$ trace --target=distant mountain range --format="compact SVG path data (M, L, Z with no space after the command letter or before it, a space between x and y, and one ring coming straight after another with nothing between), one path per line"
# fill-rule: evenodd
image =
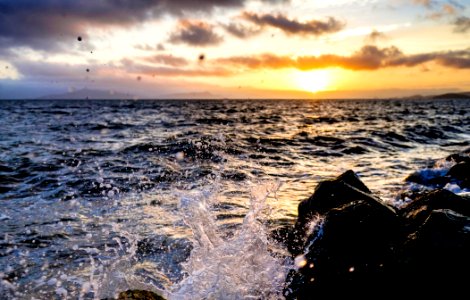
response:
M73 91L66 93L48 95L38 98L44 100L73 100L77 99L79 100L86 99L107 100L130 99L152 99L148 97L140 97L127 93L121 93L117 92L100 90L88 89L81 89L79 90ZM219 95L215 95L209 92L206 91L202 92L178 93L161 95L154 98L158 99L222 99L223 97Z
M470 99L470 92L464 92L462 93L449 93L437 95L432 97L434 99Z
M434 95L421 95L419 94L405 97L401 97L401 99L470 99L470 92L453 92L449 93L446 93Z
M374 95L374 91L370 91L365 95L357 96L355 91L327 91L314 94L302 91L271 91L277 97L272 97L266 96L266 91L258 90L253 90L240 97L228 97L236 99L249 99L266 98L279 99L283 98L288 99L337 99L360 98L364 99L371 98L420 99L470 99L470 92L454 92L432 95L415 95L403 97L390 96L378 97ZM40 97L39 99L59 100L88 99L108 100L117 99L152 99L149 97L141 97L133 95L129 93L122 93L102 90L82 89L66 93L57 94ZM202 92L195 92L158 95L153 99L227 99L226 97L219 95L213 94L207 91Z

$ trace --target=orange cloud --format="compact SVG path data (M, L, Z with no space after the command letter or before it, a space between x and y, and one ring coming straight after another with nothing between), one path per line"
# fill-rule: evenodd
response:
M284 56L277 56L273 54L265 54L253 56L241 56L217 59L217 62L236 67L255 69L265 68L269 69L292 68L303 70L309 70L336 67L352 70L374 70L391 67L412 67L430 62L434 62L442 66L459 69L463 69L470 68L470 49L459 51L453 51L407 55L394 46L383 48L379 48L368 44L349 56L343 56L332 54L326 54L318 56L303 56L295 58Z

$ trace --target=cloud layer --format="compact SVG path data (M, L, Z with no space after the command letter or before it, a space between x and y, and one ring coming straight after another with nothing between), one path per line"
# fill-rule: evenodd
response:
M380 48L376 46L367 45L349 56L343 56L332 54L327 54L316 56L302 56L295 58L284 56L279 56L272 54L266 54L254 56L243 56L224 58L219 59L218 62L235 67L253 69L265 68L270 69L293 68L304 70L310 70L337 67L350 70L374 70L391 67L413 67L427 63L433 62L439 65L451 68L460 69L466 69L470 68L470 49L455 51L439 52L409 55L405 54L395 46Z
M249 0L177 0L102 0L98 1L80 0L66 0L62 1L52 0L14 0L0 0L0 43L9 47L24 46L42 50L60 48L62 42L70 41L78 36L84 36L87 28L101 27L125 27L141 23L168 14L179 16L196 13L210 13L216 8L242 7ZM288 0L263 0L263 2L270 3L284 2Z

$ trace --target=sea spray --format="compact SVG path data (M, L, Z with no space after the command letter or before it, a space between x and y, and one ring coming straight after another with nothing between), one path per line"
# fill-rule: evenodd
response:
M292 266L292 262L284 256L276 254L279 250L278 245L269 239L265 223L270 208L266 201L269 195L274 194L280 187L279 182L271 182L254 187L251 192L250 203L250 208L241 225L230 238L218 230L214 213L210 205L217 200L217 195L209 192L202 192L182 197L180 207L185 222L191 229L193 233L193 248L190 258L184 265L185 270L189 275L175 286L167 296L171 299L274 299L280 298L287 272Z

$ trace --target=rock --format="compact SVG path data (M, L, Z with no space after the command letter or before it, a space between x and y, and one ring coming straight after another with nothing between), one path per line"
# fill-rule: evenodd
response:
M402 289L409 290L415 294L419 294L422 296L430 296L436 293L443 293L448 298L457 298L452 296L462 295L468 293L468 271L470 267L470 236L468 230L470 227L470 217L459 214L451 210L446 209L432 211L424 222L417 231L409 235L408 239L403 248L399 264L401 281L404 285ZM434 287L432 289L422 287Z
M450 182L450 178L445 176L445 171L440 172L433 169L425 169L423 170L417 171L411 174L405 178L405 181L427 186L433 186L442 188L448 183Z
M394 262L395 251L401 235L401 227L397 215L386 206L376 202L362 200L349 203L341 207L330 210L325 216L323 224L315 229L313 233L308 237L304 254L297 257L296 261L301 261L299 270L292 270L287 280L288 284L285 290L286 299L309 299L316 295L321 300L323 295L333 298L345 294L351 297L355 295L363 295L372 289L384 288L388 282L391 273L386 271L394 268Z
M120 292L117 299L115 300L164 300L166 299L162 297L155 293L150 291L140 290L126 290L128 291ZM113 299L109 299L107 300L111 300Z
M447 174L451 178L456 180L461 188L470 188L470 162L461 162L457 164L450 168Z
M406 225L410 228L409 231L413 231L427 219L433 210L440 209L450 209L458 213L465 215L470 216L470 200L456 195L449 191L440 189L432 191L419 197L399 211L401 216L403 217Z
M272 234L274 239L285 241L297 267L289 272L284 290L284 296L288 299L332 299L345 297L356 298L379 298L384 296L392 298L414 297L429 298L441 295L447 298L456 298L461 294L468 294L468 271L470 267L470 198L463 196L459 196L447 190L439 189L423 194L423 190L411 191L413 201L399 210L390 207L374 196L351 170L333 180L321 182L316 188L312 196L299 204L297 221L293 229L282 227ZM466 160L470 149L450 159L458 163L448 171L429 169L414 174L416 180L426 178L428 184L442 185L447 182L463 184L468 182L469 164Z
M378 206L386 208L390 213L394 214L395 212L393 208L386 205L380 200L372 195L370 191L360 180L353 171L349 170L333 180L325 181L319 183L311 197L301 202L298 207L298 218L293 231L289 236L289 250L294 256L301 252L305 242L305 234L308 230L308 225L312 219L318 215L322 215L333 209L355 201L362 200L367 202L374 206Z
M446 157L445 160L448 161L454 161L455 163L459 163L463 162L470 163L470 148L467 149L459 153L452 154Z

